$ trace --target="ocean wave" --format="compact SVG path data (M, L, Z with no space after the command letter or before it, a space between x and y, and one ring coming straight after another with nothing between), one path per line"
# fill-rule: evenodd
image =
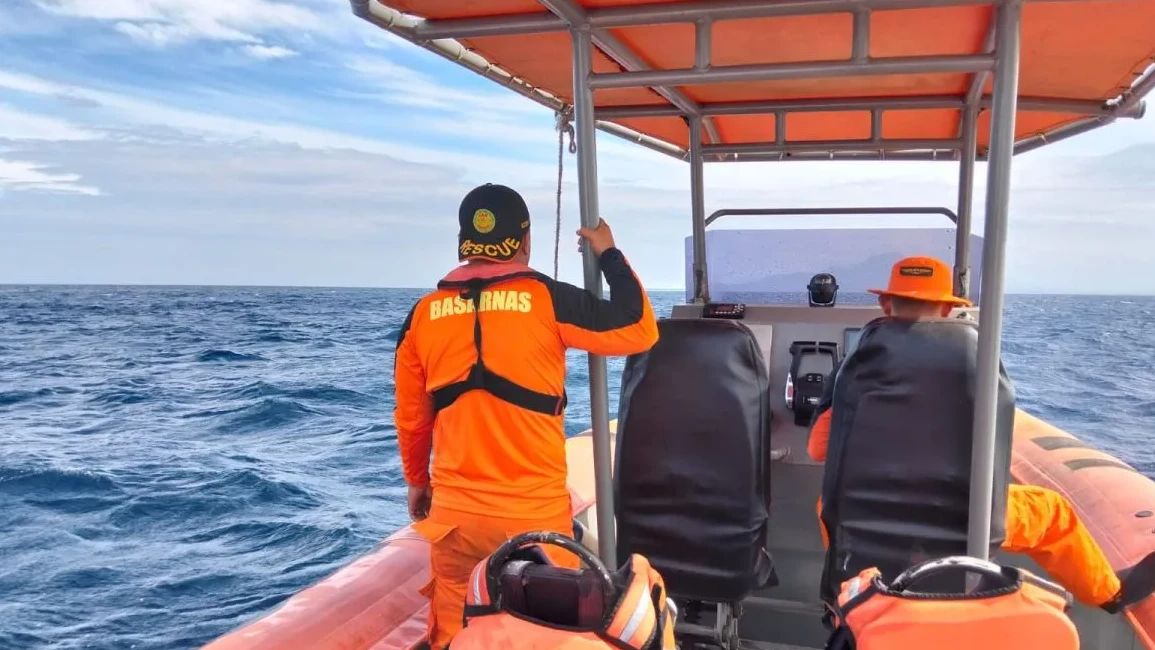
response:
M200 573L176 579L163 579L153 586L150 590L152 596L164 599L179 597L186 597L197 594L216 594L226 589L237 581L239 577L231 571L220 571L211 573Z
M295 399L312 400L333 403L364 405L375 401L373 397L364 393L354 390L331 385L322 385L316 387L300 389L292 391L288 394Z
M259 380L225 391L224 396L230 399L255 399L283 397L293 400L299 400L332 404L365 405L374 401L374 397L358 391L328 384L302 388L286 388L267 382Z
M252 386L250 392L267 391L280 397L265 397L251 403L195 411L182 414L181 419L213 419L218 420L214 425L215 430L227 432L257 432L277 429L315 416L326 415L324 411L310 407L295 400L282 398L286 393L277 393L275 388Z
M145 391L126 388L113 388L99 392L89 400L90 403L112 405L124 405L135 404L148 401L154 398L152 391Z
M403 318L423 291L141 287L106 289L70 288L0 289L0 411L4 411L0 473L0 539L1 649L117 650L134 647L167 650L194 648L249 620L373 546L376 541L405 523L404 484L392 420L392 359ZM1011 296L1007 300L1006 361L1023 407L1146 472L1155 472L1155 457L1144 434L1155 427L1155 339L1148 327L1155 301ZM567 435L586 429L589 419L586 354L575 350L568 355L570 407L565 418ZM622 359L610 358L610 413L616 409ZM664 315L681 296L654 292L655 311ZM77 309L92 304L108 305L108 311Z
M319 505L319 501L307 490L288 480L269 478L254 469L241 469L215 475L196 486L197 490L205 494L233 495L252 504L274 503L306 508Z
M64 395L73 394L79 392L77 389L66 387L53 387L49 388L42 388L34 390L22 390L0 391L0 406L5 406L12 405L58 395Z
M227 414L226 419L214 426L218 431L233 432L256 432L279 428L316 416L325 415L323 411L313 408L294 400L289 399L265 398L254 404L245 406Z
M1141 418L1155 418L1155 400L1150 400L1137 403L1130 409L1133 414Z
M309 546L322 545L348 538L352 534L348 528L325 529L315 525L292 522L267 522L252 521L233 523L208 530L185 537L181 541L185 543L196 544L210 542L218 543L227 546L246 546L258 548L271 544L292 544L296 546Z
M238 387L229 389L223 392L222 396L228 399L258 399L268 397L274 397L287 395L285 390L271 383L259 380L242 385ZM235 412L235 408L226 412Z
M298 337L292 337L280 332L269 332L267 333L259 334L253 338L254 341L264 343L293 343L301 341L305 339Z
M237 362L260 361L266 361L267 359L259 354L245 353L239 353L228 350L218 349L209 349L198 354L196 358L197 362Z
M367 436L378 433L391 433L395 435L395 430L392 425L384 422L378 422L349 428L348 433L353 437L358 437Z
M42 468L29 468L0 466L0 492L11 494L25 499L64 494L78 494L84 496L91 496L101 494L118 494L122 492L116 481L110 476L91 470L68 470L48 467Z
M65 589L85 589L102 588L121 580L124 575L123 571L107 566L100 567L87 567L78 569L66 570L54 574L48 584L54 588Z
M52 642L52 638L25 632L17 632L15 631L10 633L0 632L0 648L13 650L25 648L36 648L49 647Z

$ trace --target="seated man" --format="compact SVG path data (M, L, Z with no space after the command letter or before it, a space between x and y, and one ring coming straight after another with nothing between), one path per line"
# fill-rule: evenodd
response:
M1009 484L1005 514L1005 539L1002 544L1003 550L1026 554L1052 575L1081 602L1115 613L1155 592L1155 552L1148 555L1137 565L1117 575L1099 546L1078 518L1070 504L1057 492L1038 486ZM957 305L971 305L969 301L952 295L952 274L949 266L937 259L919 257L900 260L893 268L888 290L870 290L880 296L879 303L886 317L909 321L930 320L949 317L952 308ZM816 461L825 461L831 431L833 386L832 380L826 394L817 408L808 443L808 454ZM820 498L818 505L820 531L825 545L829 548L829 534L821 520L822 503ZM906 268L917 268L919 273L903 273Z

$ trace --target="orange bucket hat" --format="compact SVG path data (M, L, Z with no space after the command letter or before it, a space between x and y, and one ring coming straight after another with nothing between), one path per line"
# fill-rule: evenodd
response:
M868 289L872 293L884 296L891 296L931 302L942 302L972 307L972 301L953 295L953 274L951 268L941 260L932 257L914 256L899 260L892 268L888 287L884 289Z

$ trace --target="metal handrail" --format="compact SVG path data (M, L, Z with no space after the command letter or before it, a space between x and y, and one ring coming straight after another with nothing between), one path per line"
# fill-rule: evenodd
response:
M725 209L717 210L704 220L706 226L725 216L817 216L850 215L944 215L957 225L959 216L953 211L945 207L850 207L848 208L767 208Z

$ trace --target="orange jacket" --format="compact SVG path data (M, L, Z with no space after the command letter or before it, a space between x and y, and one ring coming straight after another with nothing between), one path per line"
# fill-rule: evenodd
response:
M1006 537L1002 545L1003 550L1027 554L1085 604L1101 606L1119 594L1121 583L1110 563L1090 533L1081 522L1070 503L1061 494L1045 488L1011 483L1008 487L1005 527ZM808 442L808 453L816 461L826 461L833 409L825 408L813 423ZM829 547L828 532L822 522L822 500L819 496L817 507L820 532L825 547Z
M822 462L826 459L831 427L832 409L827 409L822 411L814 421L809 434L808 443L808 453L813 460Z
M657 323L647 295L620 251L611 248L601 255L600 264L612 294L609 300L597 300L591 293L512 263L460 266L440 283L439 289L418 300L401 331L395 357L395 422L406 482L414 487L432 483L435 501L445 509L514 518L545 519L569 508L563 414L532 411L502 399L485 390L465 390L453 403L435 412L434 391L468 378L478 357L475 341L475 314L480 318L481 357L487 370L543 397L564 398L566 348L577 348L601 355L628 355L647 351L658 339ZM483 289L475 302L460 289L464 283L480 279L493 283Z

